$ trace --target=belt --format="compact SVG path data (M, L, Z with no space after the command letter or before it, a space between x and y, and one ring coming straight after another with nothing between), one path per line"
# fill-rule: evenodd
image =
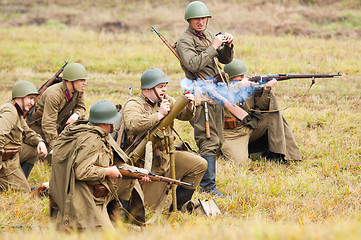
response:
M101 197L106 197L108 195L109 191L104 185L100 184L95 185L87 184L87 185L91 192L94 196L94 197L98 198Z
M5 149L3 154L2 155L2 160L5 161L13 158L19 151L18 149Z
M43 112L41 110L37 109L36 108L35 112L37 115L42 116L43 114Z

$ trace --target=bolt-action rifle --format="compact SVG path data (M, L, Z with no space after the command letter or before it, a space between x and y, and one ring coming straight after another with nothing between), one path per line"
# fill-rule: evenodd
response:
M248 113L238 106L233 104L214 89L213 88L209 88L209 92L212 96L221 101L226 108L236 117L240 120L244 119L248 114ZM166 45L177 58L180 62L184 68L188 70L187 68L177 53L174 47L170 44L166 38L153 27L152 26L152 31L154 31ZM209 85L203 76L197 73L194 73L196 77L202 81L207 86Z
M24 114L24 118L26 118L30 116L34 110L34 108L35 104L45 90L50 86L55 83L60 81L59 75L62 73L65 67L68 63L66 60L65 63L55 74L55 75L46 82L39 88L38 93L39 93L36 97L34 101L34 105L26 112Z
M307 74L291 75L287 74L269 75L262 75L254 76L248 79L250 81L262 84L272 80L272 79L276 79L277 81L281 81L291 79L314 78L331 78L335 77L342 76L339 72L338 74Z
M153 181L167 182L168 183L177 185L182 186L188 186L192 187L194 186L194 182L192 183L188 183L184 182L174 179L161 176L155 174L150 172L144 171L143 171L140 169L132 169L125 167L118 167L118 169L124 178L140 179L144 177L145 176L149 177L150 180Z

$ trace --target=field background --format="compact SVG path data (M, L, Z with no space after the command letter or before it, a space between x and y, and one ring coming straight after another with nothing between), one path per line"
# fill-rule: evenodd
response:
M224 215L211 219L187 214L177 214L170 220L164 215L153 225L140 229L117 222L116 233L102 232L64 235L56 232L48 217L48 198L30 198L25 194L10 192L0 193L0 239L157 239L161 238L182 239L360 239L361 209L360 163L361 149L361 81L361 2L357 0L274 0L270 1L252 0L205 1L212 15L209 25L212 32L231 32L235 37L235 57L241 59L246 63L250 75L286 73L298 74L341 73L341 78L319 79L306 96L283 112L291 127L304 157L302 162L283 165L265 161L254 161L248 170L229 162L217 161L217 181L219 189L230 196L226 200L215 198ZM98 100L107 99L123 105L128 96L130 86L134 87L133 95L139 93L141 73L149 67L157 67L163 69L170 80L169 93L174 96L181 94L179 81L185 77L176 59L150 29L153 25L171 42L175 42L178 35L188 26L183 19L185 8L190 1L151 0L109 0L101 1L79 0L40 0L34 1L0 0L0 99L2 103L11 96L11 89L14 83L21 80L29 80L39 87L63 65L63 60L82 63L87 69L91 78L86 89L86 105L88 109ZM274 90L282 107L292 104L309 86L311 80L292 80L279 83ZM49 180L50 167L40 161L35 167L29 178L31 187ZM176 127L184 139L194 145L192 129L188 123L176 122ZM213 197L196 193L195 198L205 199Z

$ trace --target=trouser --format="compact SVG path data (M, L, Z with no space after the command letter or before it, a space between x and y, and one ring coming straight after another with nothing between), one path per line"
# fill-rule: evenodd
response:
M267 131L268 127L267 120L267 115L262 113L262 117L258 123L258 127L255 129L249 129L248 133L235 139L227 139L227 131L233 131L231 130L224 131L225 136L222 148L222 152L227 160L231 160L241 165L242 166L247 167L251 162L248 157L248 147L249 143L255 141L265 135Z
M0 171L0 187L3 191L7 191L10 187L16 190L20 190L27 193L30 192L30 186L20 166L19 159L19 154L16 154L14 157L5 161L2 161L2 168Z
M196 189L200 182L207 168L207 162L203 158L198 155L194 153L183 151L175 151L175 158L176 178L184 182L190 183L194 183L194 187L182 186L183 188L192 189ZM154 182L146 183L144 190L145 204L154 208L156 208L162 201L162 200L168 191L168 184L163 182ZM166 177L171 177L170 169L163 175Z
M205 155L217 155L222 146L223 136L223 129L224 123L223 114L224 116L223 110L223 106L220 104L208 104L208 115L210 131L210 138L208 139L206 135L206 119L205 110L203 105L196 106L196 110L194 118L190 122L194 129L194 138L199 150L200 155L204 156Z

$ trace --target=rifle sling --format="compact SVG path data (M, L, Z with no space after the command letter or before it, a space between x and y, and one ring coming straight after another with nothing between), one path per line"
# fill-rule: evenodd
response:
M107 178L104 180L99 181L106 187L113 196L115 199L120 210L122 210L127 216L130 219L136 223L141 226L145 226L153 223L158 217L162 211L163 208L166 201L165 201L167 194L164 193L167 191L167 187L163 193L159 203L153 215L148 221L144 222L137 220L130 212L125 209L119 199L119 197L111 181Z
M300 100L310 91L311 87L315 84L315 80L313 79L310 85L306 91L295 101L287 106L281 109L271 110L266 110L250 109L252 108L248 109L251 111L263 113L271 113L283 111L287 109L295 104ZM247 106L249 105L247 104L246 104Z

